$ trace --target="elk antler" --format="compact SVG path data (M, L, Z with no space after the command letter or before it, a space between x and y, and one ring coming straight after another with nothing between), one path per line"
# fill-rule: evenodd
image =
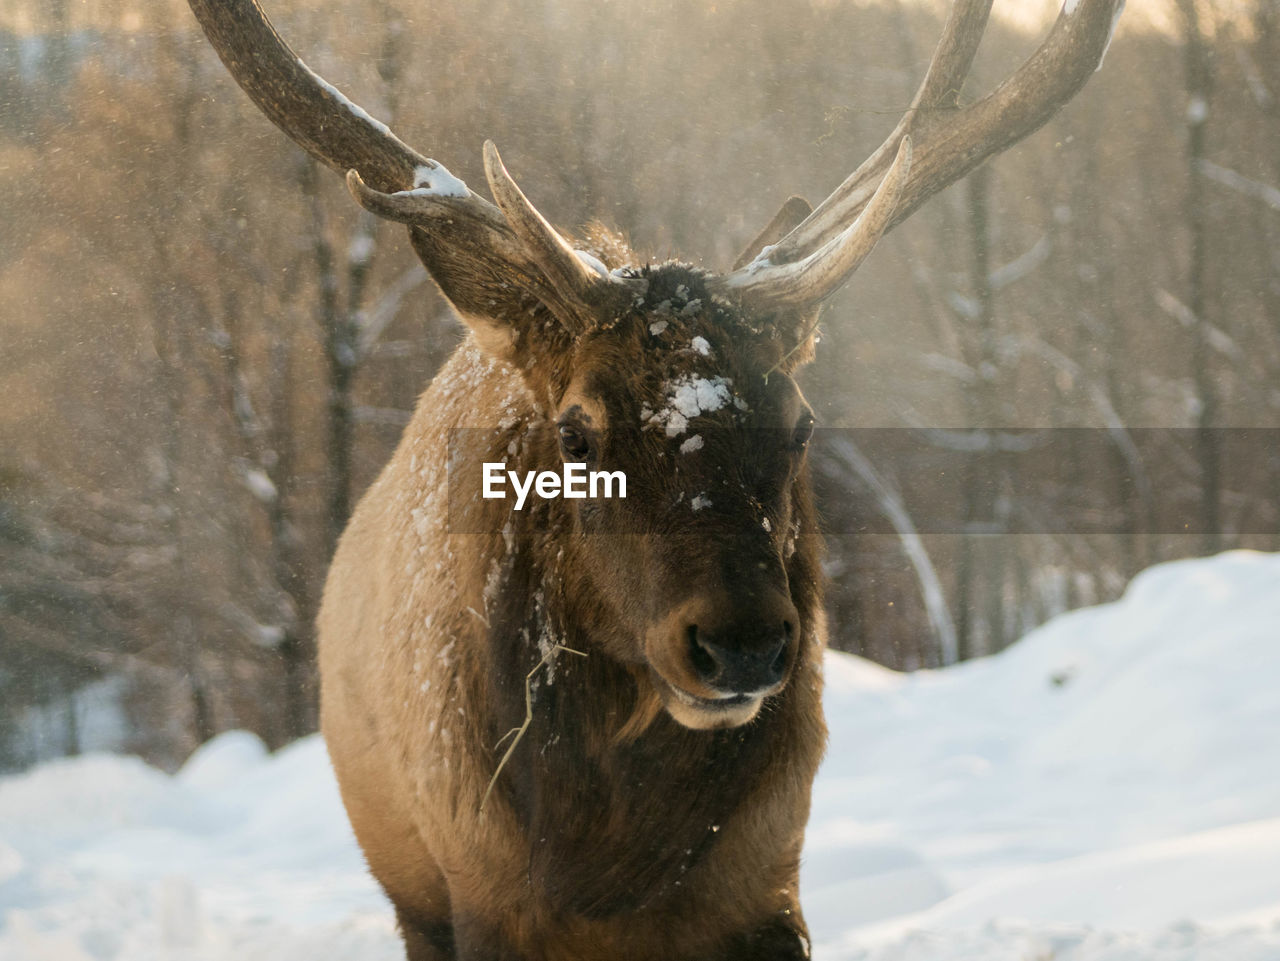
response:
M188 0L192 10L228 71L266 116L312 156L345 176L356 201L380 216L408 224L444 243L463 236L473 259L486 262L498 273L505 264L541 279L541 296L566 326L578 330L591 307L609 296L618 298L639 283L591 271L531 205L507 173L491 144L486 146L486 169L500 209L477 195L439 163L406 146L390 130L310 70L278 34L255 0Z
M883 144L798 226L746 265L710 282L713 288L769 310L811 307L833 293L867 256L881 236L931 197L996 153L1039 128L1080 89L1100 63L1125 0L1064 0L1063 10L1043 43L1019 69L984 98L962 108L958 97L986 26L993 0L957 0L913 104ZM463 237L469 257L488 264L487 274L512 268L533 279L538 295L569 330L582 330L602 303L617 302L640 282L593 271L537 211L511 179L491 143L485 147L486 174L499 207L474 194L440 164L417 153L309 69L280 38L255 0L189 0L190 5L231 75L271 120L318 159L343 174L361 205L385 217L412 225L417 241L445 244Z
M956 0L924 79L910 108L883 144L796 228L750 263L720 279L720 288L735 291L745 300L771 307L809 306L833 293L869 252L880 235L907 218L928 199L994 155L1038 129L1078 92L1100 64L1125 0L1067 0L1050 33L1026 62L985 98L960 107L959 96L985 28L993 0ZM897 198L886 216L889 192ZM909 139L912 145L904 161L903 146Z

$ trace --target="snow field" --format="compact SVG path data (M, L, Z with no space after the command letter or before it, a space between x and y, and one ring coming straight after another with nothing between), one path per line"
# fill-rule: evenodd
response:
M1239 552L1157 567L1137 577L1121 602L1061 616L997 657L905 677L845 655L829 654L826 702L832 744L815 788L801 887L819 961L1278 961L1280 955L1280 556ZM392 961L401 957L389 908L370 878L347 825L320 739L313 736L270 756L251 734L226 734L203 746L173 778L130 758L97 755L59 761L0 781L0 961L267 961Z

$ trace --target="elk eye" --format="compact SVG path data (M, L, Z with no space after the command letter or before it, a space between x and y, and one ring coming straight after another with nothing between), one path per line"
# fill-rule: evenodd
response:
M565 457L575 460L585 460L589 454L591 449L590 441L581 429L571 424L564 424L559 426L559 438L562 451Z
M812 414L806 413L799 421L794 429L791 442L794 449L799 450L806 448L813 435L815 422Z

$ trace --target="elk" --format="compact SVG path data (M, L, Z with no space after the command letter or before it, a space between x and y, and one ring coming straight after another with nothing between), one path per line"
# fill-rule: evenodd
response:
M810 956L796 883L812 782L825 745L820 666L825 640L818 532L804 455L815 421L794 377L811 357L819 309L890 228L976 165L1040 127L1098 68L1123 0L1069 0L1035 53L989 95L962 105L960 92L986 25L992 0L957 0L915 99L887 140L815 209L792 197L728 273L679 263L649 264L599 229L574 242L549 225L511 178L491 141L482 150L492 204L398 138L310 71L277 34L254 0L188 0L224 64L261 110L303 148L341 174L363 208L408 226L412 246L470 333L425 391L393 457L358 505L331 564L318 623L322 726L347 811L370 868L393 904L409 959L627 959L641 961L796 959ZM517 475L575 464L626 474L627 498L540 499L515 512L509 501L480 498L480 465L500 463Z

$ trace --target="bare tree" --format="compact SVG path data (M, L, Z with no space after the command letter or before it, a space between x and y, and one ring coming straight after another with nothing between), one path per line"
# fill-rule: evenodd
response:
M1198 0L1176 0L1183 33L1186 106L1185 120L1187 171L1185 211L1189 246L1186 273L1186 304L1193 331L1191 369L1196 401L1194 417L1198 437L1197 449L1200 472L1200 509L1203 528L1202 551L1212 554L1221 548L1221 452L1215 428L1219 426L1220 411L1219 388L1214 369L1207 269L1209 242L1204 184L1199 169L1206 159L1206 138L1212 98L1213 74L1210 48L1204 35Z

